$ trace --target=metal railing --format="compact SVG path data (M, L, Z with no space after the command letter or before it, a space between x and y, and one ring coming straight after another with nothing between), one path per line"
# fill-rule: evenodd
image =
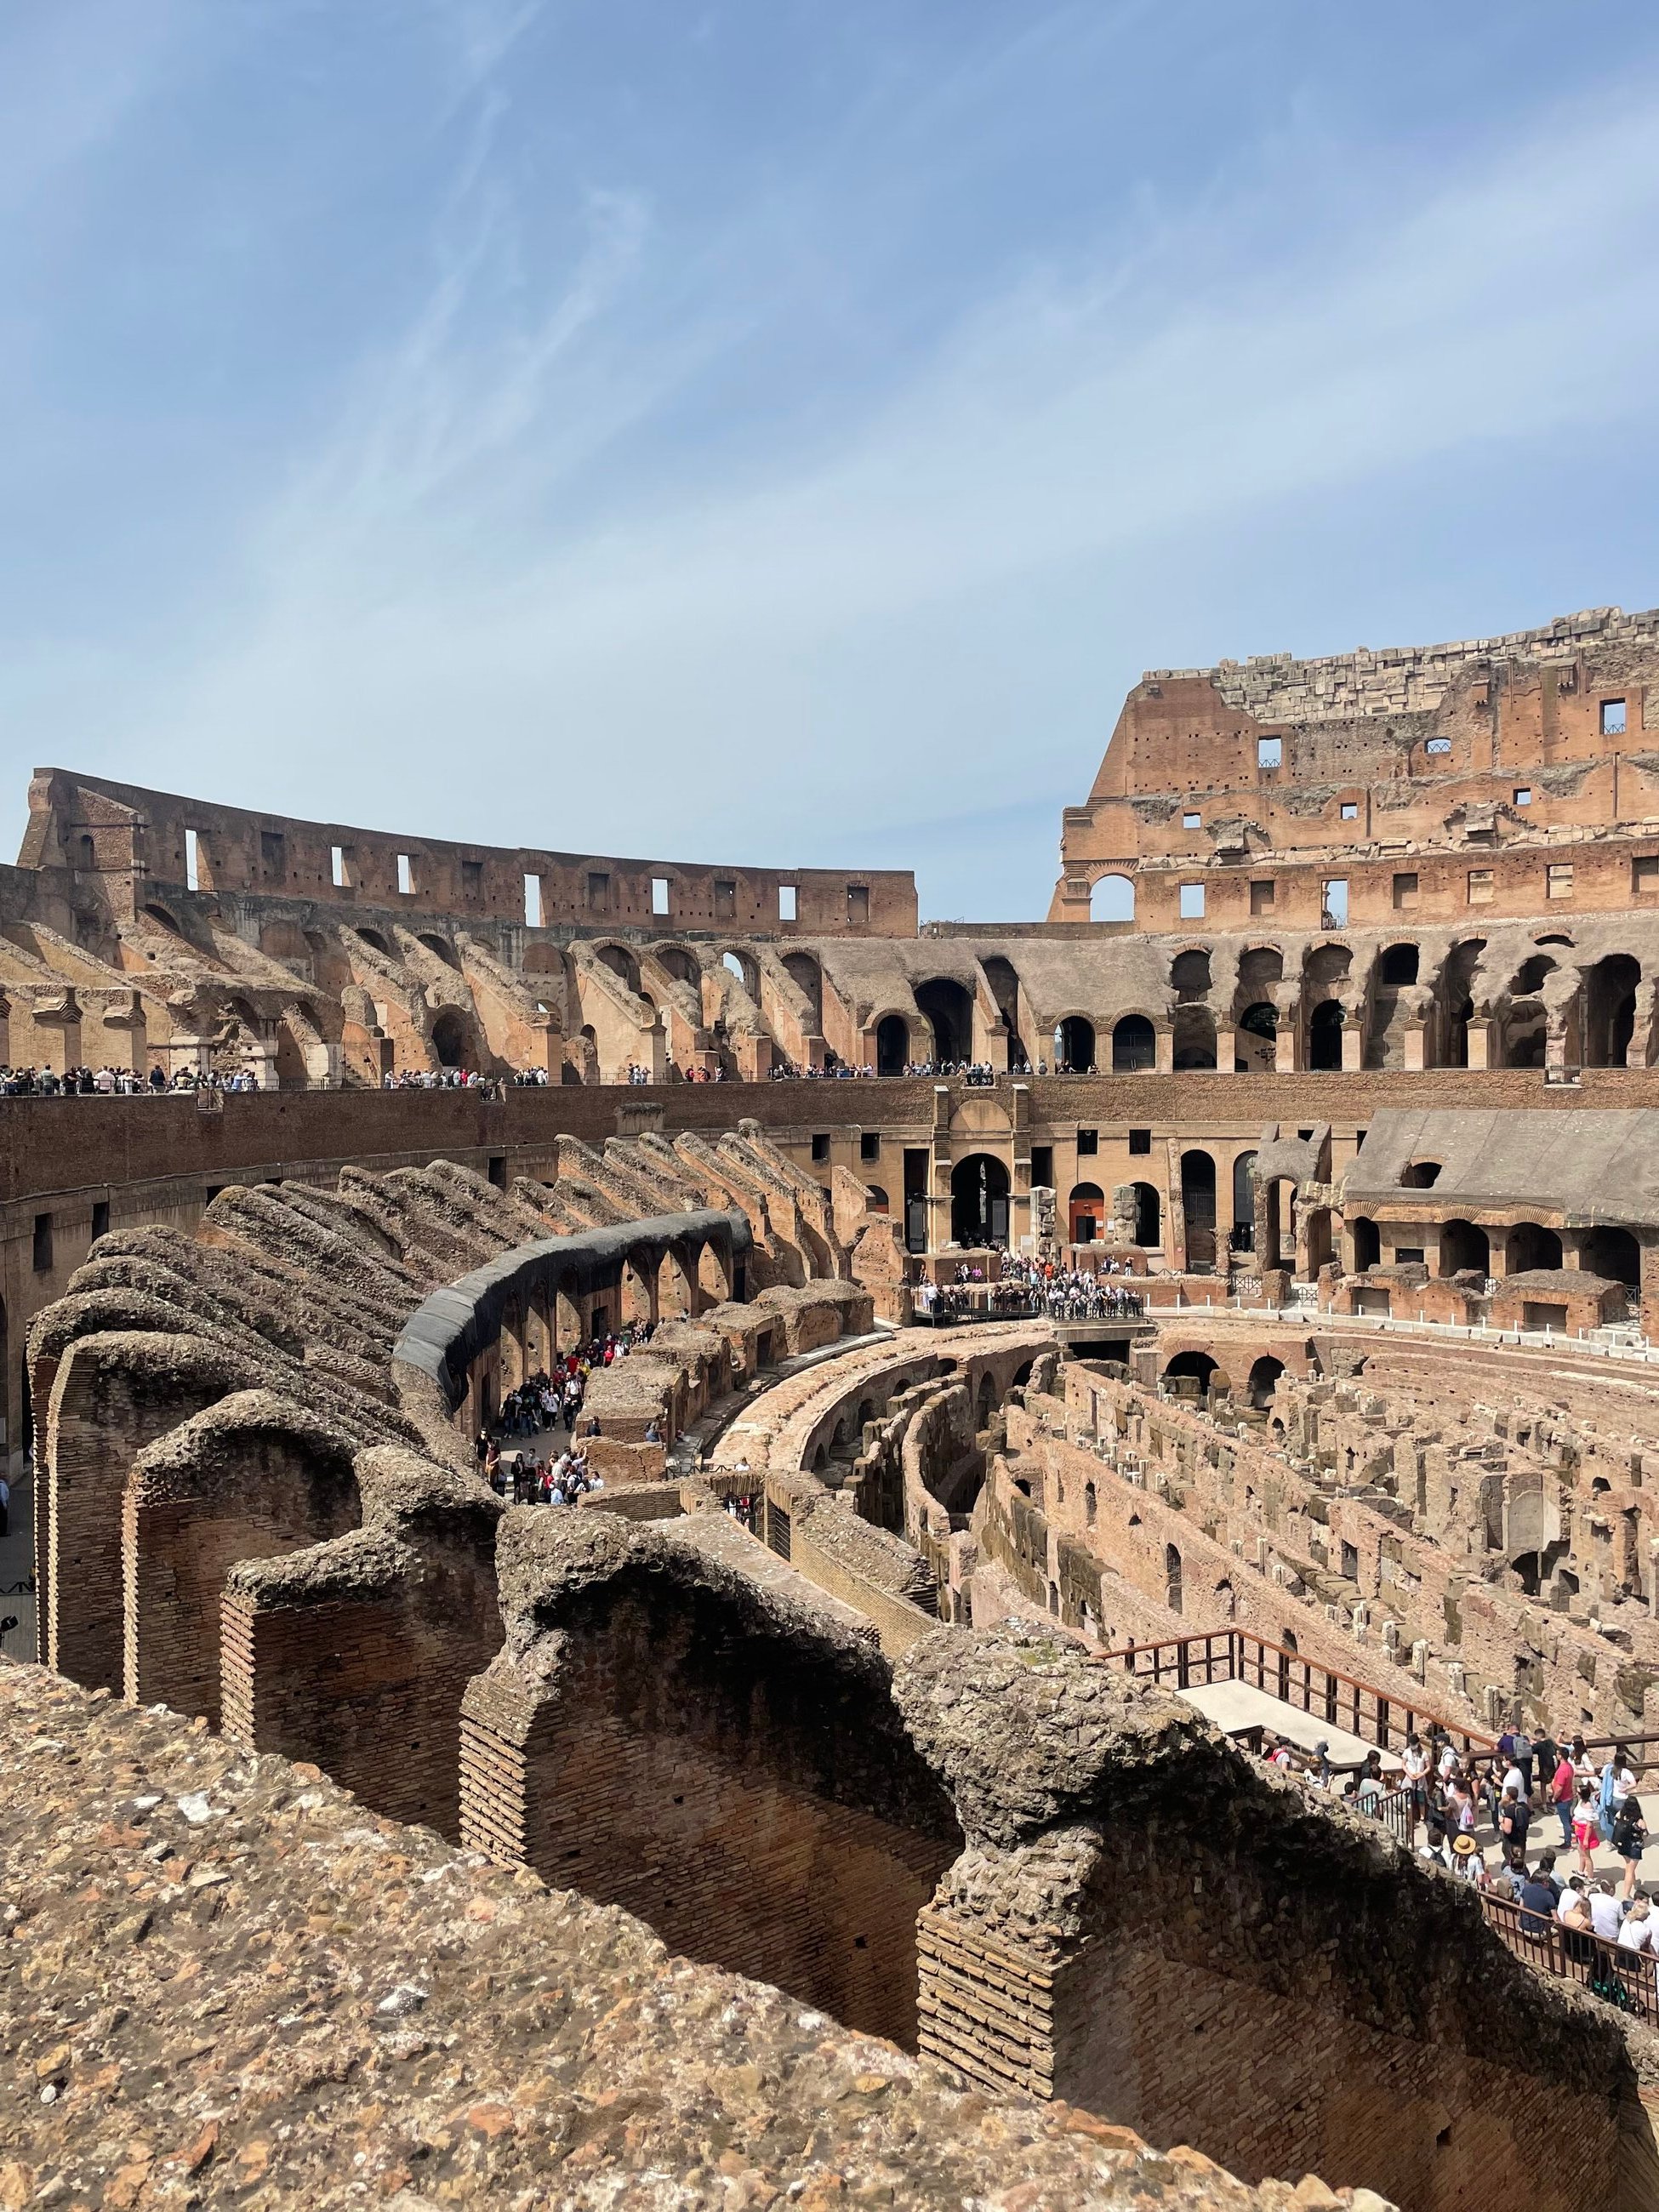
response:
M1431 1709L1319 1664L1308 1657L1240 1629L1229 1629L1145 1644L1132 1643L1099 1655L1102 1662L1121 1662L1133 1679L1186 1689L1231 1680L1248 1683L1296 1709L1388 1751L1404 1745L1407 1735L1437 1724L1466 1756L1490 1759L1497 1752L1497 1740L1449 1722Z
M1576 1983L1651 2027L1659 2027L1659 1986L1656 1983L1656 1959L1652 1954L1632 1952L1593 1934L1567 1929L1553 1916L1547 1920L1515 1903L1483 1891L1477 1893L1486 1921L1512 1953L1544 1972Z

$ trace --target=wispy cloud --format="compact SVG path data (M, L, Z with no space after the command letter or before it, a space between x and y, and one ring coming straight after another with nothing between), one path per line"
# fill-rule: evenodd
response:
M1080 40L1152 34L1163 16L1142 8L1048 9L914 89L890 70L797 161L690 213L640 135L544 167L515 77L531 49L574 70L568 15L506 0L436 0L451 59L447 185L435 198L420 296L353 368L343 401L243 524L224 586L120 691L109 730L131 773L283 807L601 849L849 859L908 822L957 820L963 870L938 862L940 903L964 911L995 856L984 827L1009 787L1086 787L1095 763L1076 749L1116 702L1054 711L1060 688L1144 659L1127 615L1149 554L1247 534L1264 510L1301 498L1363 532L1370 501L1406 471L1443 465L1451 489L1426 523L1453 561L1480 529L1455 490L1470 455L1500 447L1516 455L1647 416L1659 353L1659 81L1640 73L1546 108L1431 172L1392 143L1359 143L1316 103L1296 105L1191 172L1127 173L1095 220L939 271L930 258L933 210L992 132L1041 134L1018 111L1029 77ZM1209 634L1195 606L1184 634L1191 658L1254 649L1261 640ZM696 50L719 49L730 26L711 9ZM994 906L1036 905L1047 839L1028 890Z

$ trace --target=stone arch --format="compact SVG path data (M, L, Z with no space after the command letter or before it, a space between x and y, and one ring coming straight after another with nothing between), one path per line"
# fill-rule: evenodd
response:
M1304 973L1309 983L1317 988L1326 988L1346 980L1351 972L1352 955L1351 947L1340 943L1322 943L1314 949L1306 960Z
M1127 1013L1118 1019L1112 1031L1112 1069L1114 1073L1136 1072L1152 1069L1156 1064L1156 1034L1152 1022L1142 1013Z
M1404 1188L1425 1189L1436 1187L1443 1172L1443 1164L1430 1158L1411 1161L1402 1170L1400 1178L1400 1186Z
M876 1063L878 1074L888 1075L902 1073L910 1060L910 1034L908 1023L902 1015L891 1012L879 1018L875 1029Z
M1464 1219L1452 1219L1442 1224L1439 1241L1439 1273L1443 1277L1463 1272L1475 1272L1486 1278L1491 1273L1490 1241L1485 1230Z
M1379 958L1377 980L1382 985L1391 988L1414 984L1419 981L1419 948L1415 942L1400 941L1385 948Z
M992 1153L973 1153L957 1164L951 1172L951 1240L961 1245L1006 1244L1008 1238L1008 1196L1011 1179L1006 1165Z
M1353 1250L1353 1271L1358 1273L1366 1272L1380 1264L1380 1236L1376 1221L1362 1215L1354 1217L1347 1223Z
M388 959L396 957L390 942L382 932L371 927L354 925L354 933L364 945Z
M1344 1009L1337 1000L1328 999L1314 1007L1309 1024L1309 1064L1310 1070L1320 1072L1340 1071L1342 1066L1342 1041L1345 1024Z
M418 933L416 941L451 969L459 971L461 964L456 950L447 939L435 932Z
M592 948L595 957L635 995L639 994L641 980L638 960L630 947L613 941L595 944Z
M1053 1036L1055 1072L1088 1073L1094 1066L1097 1043L1095 1025L1085 1016L1075 1014L1063 1018L1056 1025Z
M663 1319L690 1319L697 1310L692 1278L679 1254L672 1247L663 1252L657 1267L657 1313Z
M1248 1389L1251 1407L1265 1411L1271 1402L1277 1382L1285 1372L1284 1363L1273 1354L1263 1353L1255 1359L1249 1370Z
M746 947L730 945L721 948L721 964L742 986L751 1000L758 1003L761 988L759 963L753 954Z
M1256 1154L1253 1149L1236 1155L1232 1169L1233 1226L1253 1230L1255 1219L1255 1170Z
M821 1021L823 979L821 965L815 956L804 951L792 950L782 956L782 966L809 1002L815 1021Z
M973 1011L971 996L965 986L952 977L934 977L915 986L912 995L933 1036L933 1059L939 1064L958 1064L971 1060L973 1043Z
M1199 1382L1201 1389L1207 1389L1212 1377L1217 1371L1218 1363L1211 1355L1196 1347L1176 1352L1166 1363L1162 1372L1166 1380L1194 1379Z
M964 1841L946 1789L920 1753L893 1701L890 1666L874 1648L789 1618L737 1575L714 1576L688 1547L671 1547L653 1531L600 1527L610 1516L571 1516L537 1551L534 1622L541 1635L521 1658L502 1658L467 1694L468 1735L486 1752L509 1729L523 1780L504 1807L511 1855L545 1880L645 1917L672 1950L776 1986L848 2026L917 2047L917 1916Z
M1198 1005L1177 1006L1173 1018L1173 1067L1177 1070L1213 1070L1217 1066L1217 1031L1214 1016L1207 1006Z
M1628 954L1613 954L1597 961L1583 979L1581 1025L1581 1064L1589 1067L1624 1067L1634 1032L1637 992L1642 974L1640 963Z
M1212 989L1212 961L1209 948L1194 946L1177 952L1171 963L1169 982L1180 999L1194 999L1204 996Z
M1510 1274L1539 1270L1560 1269L1564 1257L1559 1233L1536 1222L1521 1222L1511 1226L1507 1233L1506 1272Z
M652 956L665 972L677 980L695 988L700 983L701 971L693 954L684 945L671 943L651 946Z
M718 1247L713 1241L702 1243L697 1255L696 1279L702 1302L705 1306L724 1304L732 1297L732 1287L725 1261Z
M1601 1225L1587 1231L1581 1243L1580 1264L1585 1270L1637 1290L1640 1286L1642 1249L1636 1237L1630 1231L1613 1225Z
M1238 967L1239 984L1242 992L1253 996L1263 995L1284 979L1284 954L1278 945L1265 943L1249 945L1241 956Z
M1133 921L1135 911L1135 888L1133 877L1119 872L1109 872L1097 878L1090 889L1090 919L1097 922L1126 923Z
M441 1066L451 1068L461 1068L467 1063L468 1025L463 1014L457 1008L447 1006L440 1010L433 1022L431 1032L432 1049Z

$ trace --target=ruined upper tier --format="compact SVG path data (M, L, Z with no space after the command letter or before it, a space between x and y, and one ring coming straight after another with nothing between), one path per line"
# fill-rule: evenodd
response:
M1103 878L1121 875L1133 885L1134 922L1158 930L1201 919L1206 928L1312 927L1454 917L1474 907L1502 915L1540 912L1551 902L1607 909L1659 896L1659 864L1650 849L1659 817L1659 611L1629 616L1613 607L1564 617L1542 629L1421 648L1393 648L1310 659L1271 654L1207 669L1150 670L1127 701L1086 804L1063 815L1061 873L1049 920L1088 921ZM1573 849L1638 835L1649 843L1577 856ZM1121 890L1111 915L1121 922L1129 893Z

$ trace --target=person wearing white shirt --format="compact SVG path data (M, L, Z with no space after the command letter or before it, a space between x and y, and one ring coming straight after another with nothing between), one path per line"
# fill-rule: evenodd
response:
M1620 1902L1607 1884L1600 1881L1589 1899L1593 1930L1597 1936L1608 1942L1616 1942L1619 1938L1622 1918Z
M1639 1953L1653 1949L1654 1929L1649 1901L1644 1898L1638 1898L1632 1905L1618 1932L1617 1942L1620 1950Z

